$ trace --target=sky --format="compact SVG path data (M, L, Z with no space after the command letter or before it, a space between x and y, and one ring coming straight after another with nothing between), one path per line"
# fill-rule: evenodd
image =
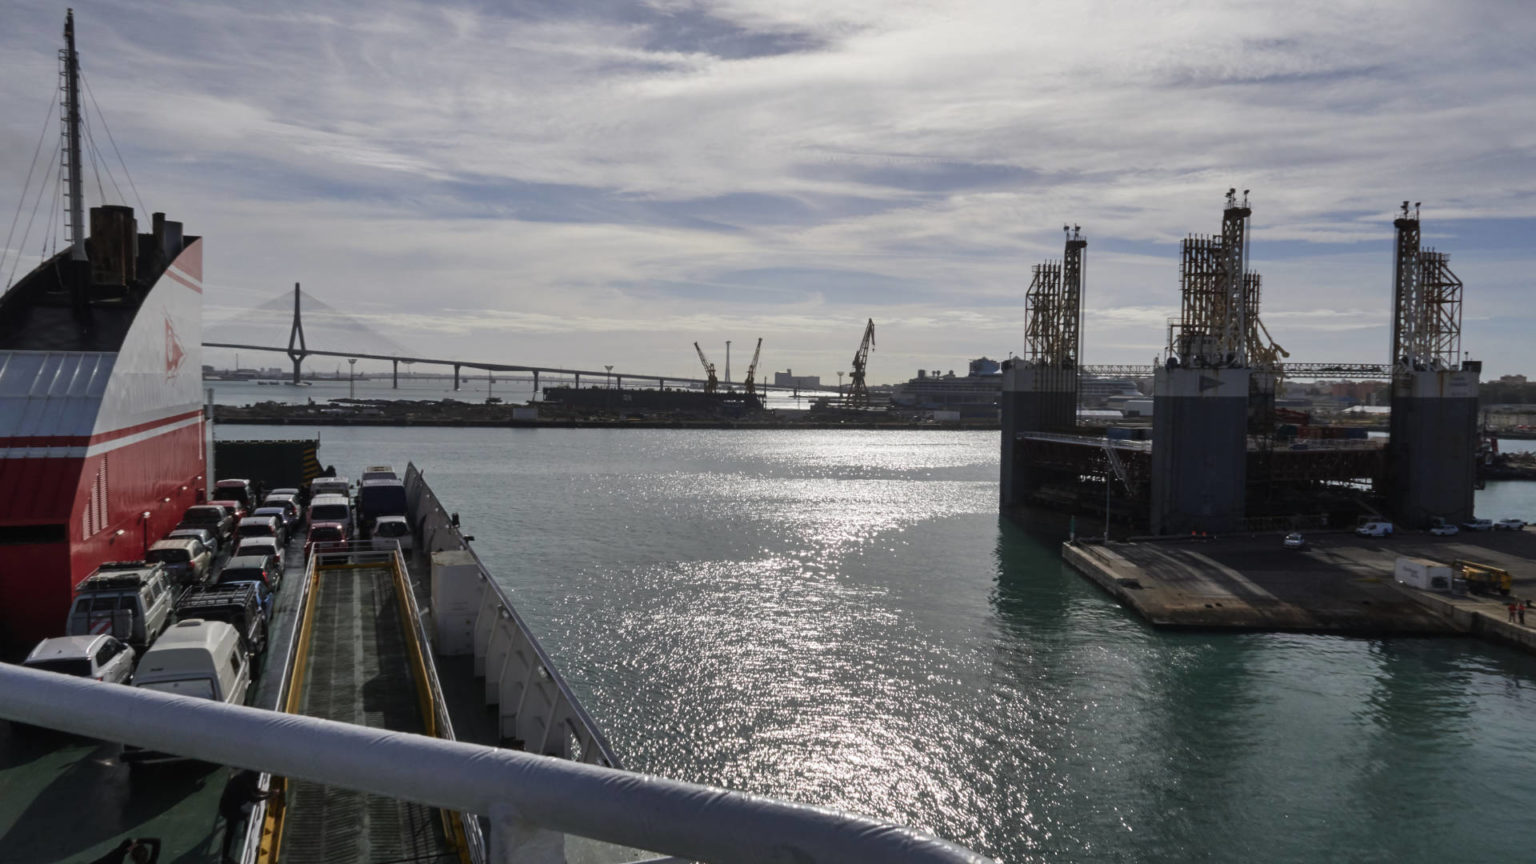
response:
M376 328L395 350L496 362L698 377L697 340L723 371L727 339L737 380L761 337L760 375L787 369L831 380L849 364L868 318L877 323L869 382L894 383L927 369L963 371L969 358L1023 353L1024 296L1033 263L1062 257L1062 224L1079 224L1088 242L1083 355L1087 363L1152 363L1178 308L1178 241L1218 231L1226 189L1252 189L1251 267L1264 275L1263 321L1295 361L1387 362L1393 217L1403 199L1422 202L1425 243L1446 252L1466 287L1463 345L1490 375L1536 372L1530 287L1536 268L1536 10L1526 0L1032 3L1025 0L690 0L228 4L148 0L74 4L85 80L133 180L130 190L98 120L91 131L125 194L101 180L108 200L162 210L205 238L206 328L210 336L286 345L286 325L248 312L302 283L306 292ZM40 134L47 168L64 4L8 0L0 10L0 215L26 223L34 198L21 196ZM41 221L5 262L36 265ZM89 169L87 200L100 200Z

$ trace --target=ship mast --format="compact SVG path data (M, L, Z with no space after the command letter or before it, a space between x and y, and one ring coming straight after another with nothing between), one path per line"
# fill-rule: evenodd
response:
M66 46L61 55L64 66L65 88L65 154L67 173L67 195L69 207L69 241L71 245L71 259L77 261L86 260L81 161L81 118L79 98L79 67L75 44L72 7L67 13L64 34Z

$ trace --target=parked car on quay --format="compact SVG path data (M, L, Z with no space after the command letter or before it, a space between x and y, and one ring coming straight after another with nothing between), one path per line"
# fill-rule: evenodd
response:
M227 584L245 581L260 581L271 591L277 591L282 580L282 571L276 558L268 554L252 554L231 557L215 579L215 584Z
M413 536L405 516L395 515L386 515L378 518L374 523L371 533L372 548L385 550L392 549L397 545L403 553L410 553L413 549Z
M217 534L213 529L204 527L179 527L166 534L167 538L188 537L201 541L215 560L223 549Z
M245 517L248 513L248 509L238 501L233 499L217 499L209 501L210 505L222 507L237 523L240 519Z
M177 605L177 616L183 620L194 619L225 621L241 635L243 648L252 656L262 653L267 645L267 626L268 616L254 582L240 582L207 586L188 593L180 599Z
M248 515L240 521L237 532L241 540L257 537L271 537L275 539L280 547L286 545L287 533L280 515L275 513Z
M1462 523L1461 527L1466 530L1473 531L1491 531L1494 527L1494 523L1488 519L1483 519L1476 518Z
M1460 530L1456 525L1449 523L1443 523L1430 527L1429 534L1439 536L1454 536L1458 534Z
M223 621L188 619L177 623L143 654L133 680L133 686L154 691L207 699L235 705L243 704L250 684L249 658L234 627ZM132 745L125 745L119 758L126 763L173 761L184 757L148 750Z
M1371 521L1363 524L1354 531L1358 536L1367 537L1386 537L1391 536L1394 532L1394 527L1393 523L1384 521Z
M29 668L66 674L112 683L127 684L133 672L136 653L132 647L110 634L52 637L37 643L22 664Z
M213 555L201 541L194 537L177 537L163 539L152 544L145 554L146 561L157 562L163 565L168 578L175 584L186 585L204 581L213 563Z
M1305 538L1300 532L1291 532L1284 537L1283 542L1283 547L1289 549L1305 549L1307 545Z
M273 494L268 496L256 513L260 514L264 511L276 510L281 511L283 522L290 535L295 531L299 524L302 515L296 496L280 495Z
M254 485L249 479L219 479L215 484L213 498L236 501L242 509L248 511L254 508L257 501Z
M1504 530L1521 531L1526 527L1527 523L1521 519L1509 517L1501 519L1494 523L1493 527L1497 530Z
M173 594L162 565L152 562L106 562L75 587L76 597L66 620L66 634L74 636L110 634L140 649L148 647L169 625L173 614Z
M278 569L282 570L285 565L285 548L275 537L267 536L256 536L241 539L237 545L232 555L242 557L250 555L269 555L276 558Z
M233 538L235 522L233 518L225 508L218 505L209 504L193 506L187 509L177 528L207 528L215 532L221 544L226 544Z
M343 522L315 522L310 525L305 546L305 558L307 562L317 543L345 542L351 539L350 528L348 524Z

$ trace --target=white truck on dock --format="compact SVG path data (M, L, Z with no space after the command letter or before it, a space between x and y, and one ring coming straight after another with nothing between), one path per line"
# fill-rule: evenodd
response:
M1451 592L1454 573L1452 565L1421 558L1399 557L1396 560L1394 577L1397 582L1420 589L1447 592Z

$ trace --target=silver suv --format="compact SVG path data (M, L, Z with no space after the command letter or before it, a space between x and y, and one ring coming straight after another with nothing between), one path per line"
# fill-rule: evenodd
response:
M133 672L136 654L135 650L111 634L54 637L43 640L33 649L23 664L29 668L55 672L112 683L127 684Z
M142 650L169 626L173 612L173 598L164 568L159 563L137 562L106 562L75 587L77 596L68 616L66 631L71 636L110 634Z

